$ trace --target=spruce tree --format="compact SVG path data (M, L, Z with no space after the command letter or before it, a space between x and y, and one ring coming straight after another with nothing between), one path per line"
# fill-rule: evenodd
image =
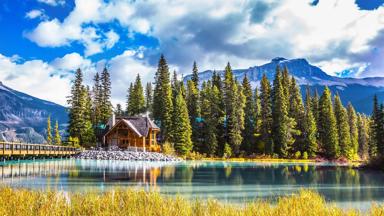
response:
M116 106L115 113L114 111L115 115L119 116L122 116L124 113L122 109L121 103L120 105L119 102Z
M101 113L102 95L101 89L100 78L99 73L97 72L94 77L94 85L92 90L93 100L93 107L92 124L95 126L99 125L100 122L102 117L101 118Z
M219 74L215 71L214 70L212 77L212 90L215 86L218 92L218 96L217 111L217 121L218 119L216 137L218 141L218 145L216 155L222 156L224 153L225 143L227 142L226 135L226 115L225 111L224 94L224 86L221 78Z
M135 116L145 112L145 101L142 83L141 84L141 79L139 74L137 74L135 82L130 96L129 95L130 103L131 107L130 108L131 114Z
M265 74L264 73L260 84L260 108L261 106L260 115L261 119L260 132L262 145L264 146L264 153L267 154L272 154L274 149L271 137L272 118L272 114L271 91L271 87L270 83Z
M351 103L348 103L347 107L348 119L348 124L350 128L350 133L351 145L353 152L353 156L354 158L358 156L358 151L359 147L358 140L358 132L357 117L356 112L354 108Z
M84 126L83 111L84 113L83 104L83 96L82 98L83 84L82 86L83 77L82 73L80 69L77 69L75 73L75 78L71 87L71 94L68 98L67 102L69 106L68 109L69 119L69 123L68 130L70 137L80 139L82 127Z
M134 88L132 83L130 83L129 90L128 88L127 95L126 110L126 114L129 116L133 116L134 114L134 91L133 93L134 89L132 88Z
M172 119L171 121L173 107L172 102L172 93L170 79L170 75L168 65L163 55L161 55L158 65L158 68L155 77L155 84L153 104L153 116L155 121L160 127L160 137L162 141L166 141L170 139L170 135L169 134L172 127Z
M202 147L200 140L200 135L201 133L199 125L200 116L199 97L199 91L196 87L196 85L193 81L189 80L188 79L187 84L186 101L188 110L189 118L190 116L190 121L192 128L192 141L194 145L194 149L195 151L199 151L203 148Z
M292 76L290 83L289 90L289 103L288 101L289 107L289 117L293 118L296 123L296 134L294 137L295 141L293 145L293 153L298 152L296 151L303 152L306 144L304 141L303 133L305 132L304 124L304 115L305 115L303 102L302 97L300 90L300 88L296 83L296 79Z
M285 98L289 98L290 96L290 91L291 81L289 73L287 66L285 66L283 70L281 75L282 83L284 91L284 96ZM279 65L276 67L280 68Z
M357 117L357 121L358 139L358 143L359 147L358 152L359 157L364 160L368 158L369 140L369 119L363 115L362 114L358 114Z
M191 151L193 146L191 138L192 134L192 131L189 119L187 106L183 96L180 91L175 99L175 103L173 108L172 121L173 122L172 129L170 131L175 150L180 155L185 155Z
M348 122L348 117L346 109L343 106L340 99L338 93L335 97L334 102L334 109L338 134L340 150L341 156L343 156L349 159L353 159L353 151L350 134L350 128Z
M252 92L252 88L249 80L245 74L242 84L243 94L245 98L244 119L244 129L242 132L243 140L242 145L242 149L249 153L251 153L254 149L255 151L255 139L256 115L255 110L257 109L254 100L255 99Z
M312 101L310 96L310 92L309 88L307 88L306 93L305 105L304 126L303 137L304 141L303 141L305 149L304 147L303 151L307 153L310 158L311 158L315 157L318 150L317 137L316 138L317 132L317 128L315 119L313 115L312 110L313 110L311 106L312 105Z
M199 77L198 70L196 62L193 63L192 76L191 80L194 84L196 89L199 89Z
M370 131L371 131L370 137L369 150L369 156L372 158L377 156L378 152L378 148L380 136L380 109L378 101L377 95L374 95L373 102L373 111L371 117L371 122L370 127L371 127Z
M319 125L318 129L319 133L319 139L322 145L324 151L324 155L328 158L336 158L340 156L339 140L338 135L336 119L333 109L331 95L331 93L328 87L325 87L324 91L319 101Z
M83 110L82 114L83 120L83 124L80 130L80 144L87 147L94 146L96 142L96 139L94 131L92 125L92 103L91 94L88 86L86 87L82 86L81 97L81 103L83 108L81 109Z
M255 135L254 133L255 139L254 144L256 145L251 149L256 153L263 153L264 151L264 149L258 144L260 144L260 140L261 132L260 134L261 120L261 107L260 100L259 89L256 87L254 91L254 129Z
M52 143L52 134L51 123L51 119L50 114L47 119L47 144L51 145Z
M316 122L317 127L318 129L320 125L319 118L319 95L317 90L316 88L313 96L311 99L311 102L312 112ZM317 138L318 136L320 134L317 134Z
M111 86L110 75L106 67L105 67L101 74L100 80L101 82L101 103L100 110L101 114L100 115L101 119L100 119L102 123L106 124L108 120L112 114L113 110L113 108L110 98L111 100Z
M152 108L153 94L152 86L151 82L149 82L146 84L145 97L145 106L146 112L152 113L150 112L152 112Z
M274 145L274 152L278 154L279 156L283 157L287 157L290 149L293 138L290 133L290 127L295 125L291 123L292 119L289 118L288 113L288 100L285 93L285 88L283 85L282 75L279 67L277 67L275 77L273 84L272 97L272 137Z
M55 124L54 133L54 141L55 145L61 145L61 138L60 134L58 121L56 120Z

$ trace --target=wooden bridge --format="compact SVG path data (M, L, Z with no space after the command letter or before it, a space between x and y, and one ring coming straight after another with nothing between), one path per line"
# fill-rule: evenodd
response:
M14 142L0 142L0 157L21 156L67 156L79 153L80 151L78 148L65 146L59 146L43 144L18 143Z

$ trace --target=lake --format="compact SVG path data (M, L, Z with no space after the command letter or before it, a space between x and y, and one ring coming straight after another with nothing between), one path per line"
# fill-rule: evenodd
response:
M104 191L116 187L126 187L157 191L166 195L179 195L189 198L214 198L224 202L237 203L248 202L257 199L275 200L279 196L292 194L303 188L315 190L321 194L329 201L335 202L338 206L345 208L358 208L362 210L368 209L373 202L380 203L384 202L384 174L379 171L354 169L347 166L337 166L333 164L269 163L243 162L207 162L203 161L183 162L146 162L112 161L80 160L63 159L61 160L43 160L0 163L1 182L12 187L22 187L35 189L75 191L97 190Z

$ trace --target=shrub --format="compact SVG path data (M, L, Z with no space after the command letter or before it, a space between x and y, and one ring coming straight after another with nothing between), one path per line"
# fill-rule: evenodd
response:
M299 159L301 156L301 152L299 151L297 151L294 156L296 158L294 159Z
M232 155L232 150L229 144L227 143L225 143L224 150L224 152L223 157L226 158L230 158Z
M191 152L187 153L186 158L188 160L203 160L201 159L205 158L205 155L204 154L200 154L199 152L192 151L194 152Z
M175 150L172 144L168 142L165 142L162 147L162 152L163 154L168 155L174 156L175 154Z
M308 159L308 153L305 151L302 156L303 159Z

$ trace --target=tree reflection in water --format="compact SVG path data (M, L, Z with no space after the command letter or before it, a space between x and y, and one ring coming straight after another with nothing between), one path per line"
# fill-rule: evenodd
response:
M330 200L340 204L347 203L352 205L359 204L367 205L372 201L382 202L384 198L384 174L376 171L355 169L347 166L342 167L329 164L277 164L237 162L180 162L176 163L158 162L101 161L87 160L47 160L45 161L35 161L0 164L1 179L4 184L12 186L45 189L59 189L71 191L75 191L91 189L104 190L113 188L113 186L142 188L146 190L155 190L168 195L178 194L188 197L200 197L205 198L210 197L230 202L240 202L263 198L273 199L279 196L290 194L303 187L316 190Z

